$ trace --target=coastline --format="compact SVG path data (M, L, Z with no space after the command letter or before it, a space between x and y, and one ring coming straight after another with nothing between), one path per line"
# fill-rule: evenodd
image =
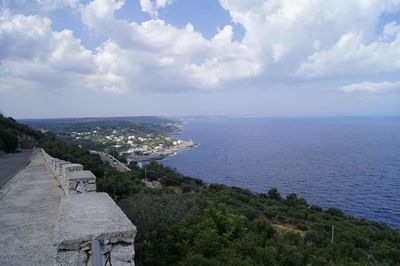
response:
M143 162L147 162L155 160L161 160L166 158L166 157L174 155L179 152L196 147L199 144L192 142L194 141L190 140L188 141L181 141L181 143L175 146L168 148L163 149L159 151L144 155L130 155L127 160L129 164L130 161Z

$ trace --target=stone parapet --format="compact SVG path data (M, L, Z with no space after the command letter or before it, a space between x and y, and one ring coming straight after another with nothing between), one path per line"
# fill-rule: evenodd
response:
M54 175L55 175L64 191L66 195L72 194L76 194L96 191L96 178L94 174L87 170L83 170L83 166L81 164L77 164L55 158L46 153L43 149L42 154L48 166Z
M122 211L106 193L84 193L86 194L72 195L63 198L61 202L55 236L55 244L57 248L56 265L71 265L71 260L76 265L88 265L91 260L90 244L93 239L99 240L102 245L102 254L104 265L134 265L134 240L136 233L136 228L130 221Z
M71 162L67 161L56 161L55 164L55 174L60 177L62 178L63 175L62 174L63 165L71 164Z
M83 170L83 166L79 164L73 164L69 162L52 157L42 149L42 154L49 168L57 178L63 189L66 196L61 200L56 227L54 243L57 249L57 254L55 260L55 265L61 266L68 265L76 265L85 266L92 265L91 241L97 240L101 243L102 265L134 265L134 240L136 233L136 228L130 221L122 211L106 193L96 193L96 177L91 171Z
M77 164L69 163L71 164L66 164L62 165L62 169L61 173L63 177L64 178L68 177L68 175L72 172L78 171L82 171L83 170L83 166L81 164Z
M67 194L76 194L88 192L95 192L96 190L96 177L91 171L85 170L81 170L83 171L73 171L69 173L66 179Z

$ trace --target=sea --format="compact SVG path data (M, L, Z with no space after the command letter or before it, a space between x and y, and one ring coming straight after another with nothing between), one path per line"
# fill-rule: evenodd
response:
M261 118L239 117L196 117L187 119L178 138L186 140L192 139L198 146L164 159L163 163L176 169L185 175L199 178L208 183L218 183L245 188L255 192L265 193L275 186L283 196L293 193L305 198L309 204L319 205L324 208L333 207L338 208L351 215L385 223L393 227L400 228L400 117L368 117L356 118L352 117L306 118Z

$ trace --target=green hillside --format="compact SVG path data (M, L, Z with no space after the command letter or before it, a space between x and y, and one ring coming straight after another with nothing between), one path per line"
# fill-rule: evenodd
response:
M0 113L0 150L7 153L15 151L18 147L23 148L30 148L35 145L36 139L41 135L40 132L34 130L28 126L17 122L13 118L4 116Z

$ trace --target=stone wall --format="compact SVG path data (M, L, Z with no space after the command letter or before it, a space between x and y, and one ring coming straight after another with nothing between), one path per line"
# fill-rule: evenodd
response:
M104 265L134 265L134 239L136 232L136 228L110 197L105 193L82 193L84 194L71 195L64 198L61 203L56 227L55 240L55 244L58 250L56 258L56 265L91 265L91 241L95 239L100 241L102 258Z
M130 221L122 211L106 193L96 193L96 178L92 172L87 170L83 170L83 166L79 164L73 164L69 162L52 157L42 150L42 154L49 168L59 182L66 196L61 200L56 227L54 244L57 249L57 254L55 260L55 265L92 265L91 244L92 240L98 240L101 246L102 265L134 265L134 240L136 233L136 228Z
M67 180L66 189L67 187L67 194L76 194L88 192L95 192L96 190L96 177L91 171L85 170L81 170L83 171L74 171L69 173Z
M43 150L42 149L42 154L51 172L55 175L66 195L73 194L77 194L96 191L96 177L92 172L87 170L83 170L83 165L77 164L55 158L52 157Z

